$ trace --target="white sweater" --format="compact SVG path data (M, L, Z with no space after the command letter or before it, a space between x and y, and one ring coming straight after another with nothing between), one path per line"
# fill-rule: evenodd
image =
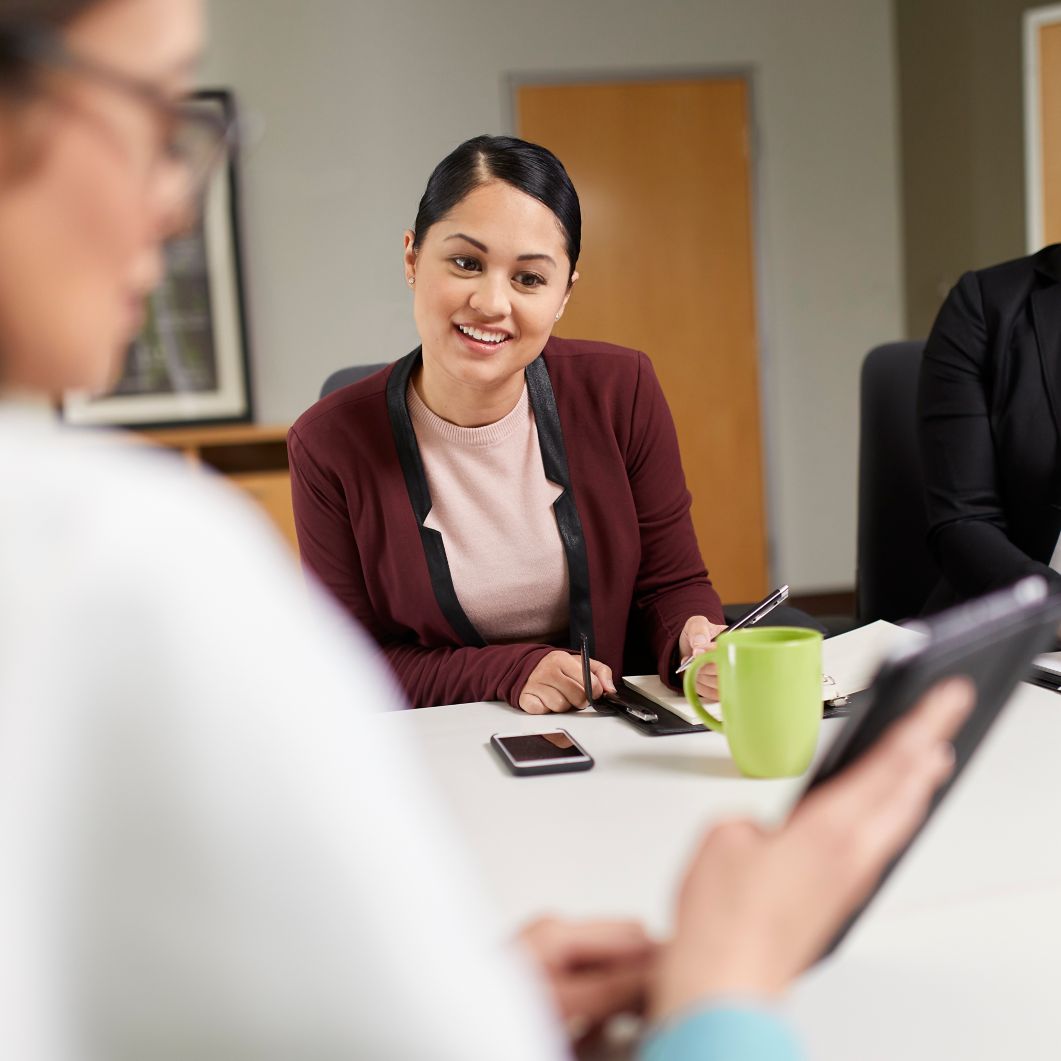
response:
M84 442L30 416L0 406L0 966L3 1055L25 1061L96 1057L113 1061L380 1058L540 1060L566 1053L539 986L499 941L478 888L415 765L378 711L398 706L400 698L369 647L336 609L303 585L291 559L248 506L219 484L194 479L173 459L106 441Z

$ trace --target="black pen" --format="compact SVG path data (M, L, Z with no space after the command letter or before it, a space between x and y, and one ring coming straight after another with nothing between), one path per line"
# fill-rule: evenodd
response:
M627 704L618 697L605 692L601 698L595 700L592 693L592 679L587 635L581 634L581 657L584 687L587 705L601 711L617 710L636 718L645 723L654 723L658 721L658 716L653 712L639 706Z
M786 600L789 595L789 586L785 584L778 588L753 607L750 611L732 624L725 632L734 631L755 624ZM678 667L676 673L681 674L690 666L694 657L691 657Z

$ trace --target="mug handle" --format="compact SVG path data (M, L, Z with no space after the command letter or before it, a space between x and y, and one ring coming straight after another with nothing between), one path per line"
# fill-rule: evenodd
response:
M707 663L714 661L717 655L717 649L712 649L701 654L694 659L684 673L683 680L683 689L685 697L706 726L719 733L724 733L724 727L723 722L711 715L703 706L696 689L696 676L701 667Z

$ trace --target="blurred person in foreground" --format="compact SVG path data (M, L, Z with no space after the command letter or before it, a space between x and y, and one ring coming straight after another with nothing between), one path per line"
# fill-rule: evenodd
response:
M694 858L678 900L674 939L656 947L636 924L539 922L522 933L522 950L505 946L414 762L374 714L401 705L396 690L360 634L315 589L306 590L289 557L255 515L221 486L191 479L168 459L119 442L62 431L47 413L47 399L67 388L105 388L141 318L143 297L160 275L160 242L178 226L226 136L183 107L201 41L199 0L0 0L0 668L0 1053L11 1058L199 1059L384 1057L545 1059L567 1056L563 1024L584 1031L624 1008L647 1006L653 1026L644 1057L789 1058L797 1048L766 1006L809 963L907 837L951 763L948 740L969 706L967 688L940 689L856 767L804 803L779 831L736 822L714 829Z

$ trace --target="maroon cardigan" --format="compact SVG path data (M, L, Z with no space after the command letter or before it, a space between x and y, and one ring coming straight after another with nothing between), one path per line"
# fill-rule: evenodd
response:
M414 706L502 699L515 706L531 670L556 646L526 643L487 645L464 614L453 588L441 534L422 525L432 504L405 399L407 383L421 356L419 348L388 368L323 398L297 420L288 437L296 527L304 567L326 585L379 643ZM525 371L547 477L566 489L554 506L568 564L570 588L570 649L577 650L582 632L589 637L591 654L622 674L629 620L642 629L660 676L673 683L679 633L690 616L700 613L721 624L722 606L704 568L689 515L690 496L686 488L672 418L648 358L642 353L598 342L553 339Z

